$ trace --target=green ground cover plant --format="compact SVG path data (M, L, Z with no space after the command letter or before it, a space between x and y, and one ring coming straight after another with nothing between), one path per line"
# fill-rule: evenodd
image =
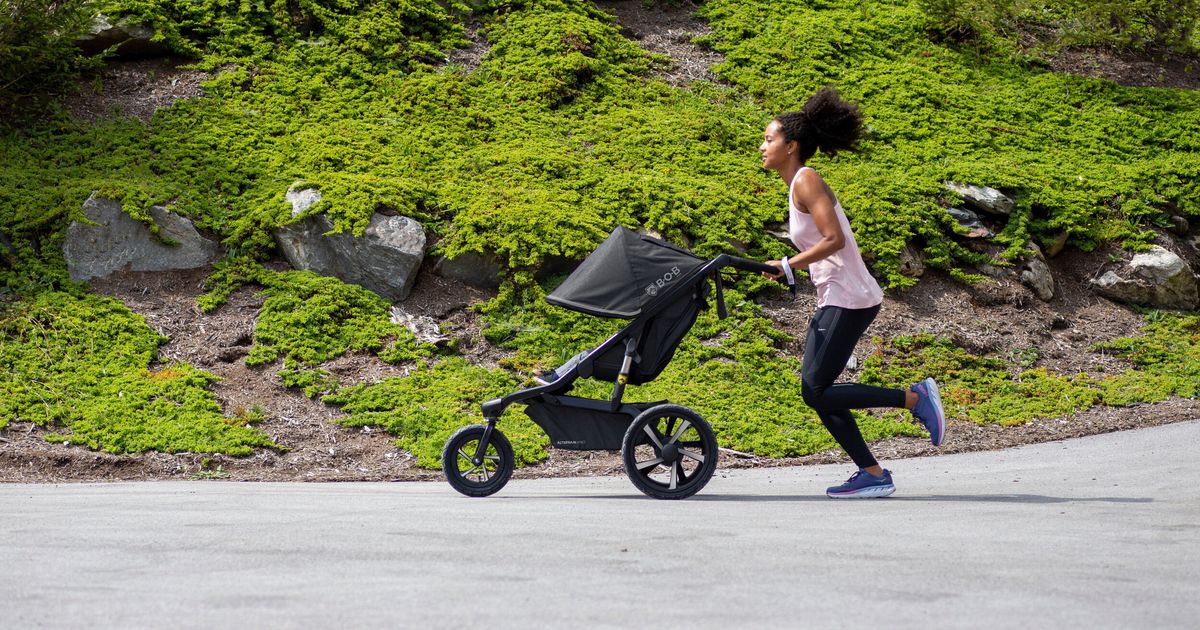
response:
M430 354L433 348L418 343L409 329L390 321L390 304L380 296L360 286L343 282L336 278L305 271L274 272L246 259L219 262L216 272L207 280L211 290L198 301L206 313L218 309L232 291L250 282L261 286L265 299L257 317L254 340L245 362L249 367L267 365L282 359L283 367L279 373L285 386L300 388L310 397L334 391L338 386L337 380L318 366L350 352L369 353L388 363L412 361Z
M1110 352L1131 362L1134 366L1119 375L1054 374L1042 368L1028 369L1003 357L973 355L948 340L925 335L878 340L879 350L865 362L860 381L889 387L902 387L923 378L922 374L937 374L948 416L968 418L980 424L1017 425L1036 418L1054 418L1079 412L1097 405L1120 406L1158 402L1174 396L1195 398L1200 392L1200 316L1154 311L1141 335L1118 339L1095 347L1096 352Z
M341 405L349 414L341 423L353 427L368 426L381 427L398 437L397 445L415 454L419 466L439 468L442 447L453 432L470 421L482 422L479 405L484 401L499 397L516 389L517 379L504 370L491 370L471 365L459 357L451 357L432 365L420 364L408 377L388 379L379 384L350 386L324 398L325 402ZM515 409L504 414L503 431L512 443L517 464L521 466L545 459L548 437L531 421Z
M111 453L131 453L149 450L168 452L204 452L246 455L255 447L275 447L267 436L251 426L254 414L225 416L212 393L206 388L215 377L186 363L155 364L156 348L166 341L116 299L59 292L43 292L36 296L0 304L0 425L0 429L14 419L69 430L64 434L48 434L48 441L76 444Z
M472 416L486 397L605 338L616 324L545 306L544 270L581 259L617 224L650 229L704 257L735 250L753 258L777 258L788 250L762 229L783 218L784 188L759 166L756 151L765 122L827 84L861 104L869 127L862 154L813 161L840 195L875 273L894 290L915 282L900 273L901 252L909 245L922 251L929 265L972 280L973 265L994 260L964 246L943 206L958 201L941 187L945 179L992 186L1013 194L1018 205L995 239L1006 261L1021 255L1029 241L1049 243L1065 232L1072 247L1143 246L1171 212L1200 217L1200 96L1191 91L1124 88L1107 82L1048 73L1001 38L985 49L930 35L936 17L927 2L915 0L709 0L700 10L713 29L703 42L726 57L716 71L723 82L673 87L653 75L666 62L623 36L610 17L583 0L436 2L432 0L271 0L249 3L178 0L104 0L106 14L153 25L161 41L212 74L202 98L178 102L145 122L120 118L89 124L49 112L42 123L0 128L0 292L20 294L19 304L75 290L60 254L64 230L93 191L120 201L131 215L147 221L149 205L164 203L220 236L228 251L200 304L210 311L244 283L257 284L267 293L248 364L282 363L284 383L347 409L351 423L384 426L429 466L449 432ZM514 352L497 370L481 369L455 357L437 357L388 320L387 304L362 289L302 272L267 272L260 263L275 254L271 229L294 220L284 194L296 181L320 189L323 200L306 212L328 214L337 230L361 234L376 211L399 212L423 222L438 254L483 253L505 266L500 296L482 308L487 341ZM691 405L712 421L724 445L765 455L801 455L834 446L799 396L797 359L778 353L779 335L748 300L769 284L749 278L732 291L734 318L720 322L706 313L661 378L628 395ZM1093 404L1128 404L1134 398L1189 391L1176 375L1195 375L1197 359L1167 343L1155 320L1142 341L1107 351L1128 353L1135 366L1127 380L1038 372L1035 356L1020 359L1022 373L1012 374L1005 357L975 357L935 339L898 340L863 377L900 385L947 369L957 413L983 422L1016 423ZM337 383L320 365L347 352L370 352L389 362L415 362L414 375L373 386ZM477 69L449 62L447 52L466 44L467 23L476 25L490 48ZM521 463L540 459L545 437L517 413L512 438ZM905 421L863 416L869 439L918 431ZM127 313L107 309L81 326L123 326ZM34 382L38 363L13 359L14 382ZM188 367L178 381L198 392L207 375ZM18 310L7 309L3 325L22 331ZM579 391L603 397L604 385L587 383ZM45 412L44 422L64 422L68 415ZM68 337L49 336L42 343L68 344ZM168 408L146 422L174 418Z

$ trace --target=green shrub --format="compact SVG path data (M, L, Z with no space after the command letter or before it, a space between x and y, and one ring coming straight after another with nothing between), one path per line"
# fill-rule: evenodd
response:
M337 393L324 397L326 402L339 405L350 415L342 421L348 427L370 426L381 427L398 437L397 445L416 455L418 465L431 468L439 467L442 448L451 434L466 423L482 422L480 407L481 403L516 390L517 381L504 370L490 370L469 365L462 358L449 358L430 367L420 364L410 376L388 379L379 384L344 387ZM518 467L545 459L548 437L521 412L519 405L507 411L499 426L512 443Z
M90 0L9 0L0 12L0 122L0 126L7 126L45 106L44 96L70 84L83 69L96 67L97 61L86 58L74 44L74 38L85 31L94 16Z
M1159 402L1173 396L1194 397L1200 394L1200 316L1154 313L1141 335L1096 345L1095 351L1112 352L1133 362L1131 368L1117 375L1099 377L1086 374L1054 375L1043 368L1025 369L1029 365L996 356L975 356L947 340L926 335L893 338L889 344L879 340L880 350L865 362L861 381L891 387L906 386L927 376L934 376L940 383L947 416L968 418L980 424L1017 425L1036 418L1052 418L1079 412L1100 404L1114 406Z
M224 417L214 396L206 387L216 378L185 363L173 363L152 371L158 346L166 341L115 299L93 296L78 297L57 292L44 292L33 298L0 305L0 428L13 419L70 430L67 435L49 434L46 440L67 442L113 453L127 453L145 451L249 454L254 447L275 447L266 435L248 425L252 418Z
M251 282L263 285L266 298L259 313L255 329L255 342L246 359L247 366L260 366L285 358L285 381L308 388L329 384L328 376L300 369L301 366L316 366L350 352L369 352L390 363L409 361L428 354L428 348L421 348L408 328L390 321L390 303L363 287L306 271L270 272L254 264L220 266L213 277L212 290L200 301L210 310L216 307L231 290L242 283Z

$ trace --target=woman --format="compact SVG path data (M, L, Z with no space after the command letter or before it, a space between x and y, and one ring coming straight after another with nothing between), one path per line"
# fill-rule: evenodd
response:
M931 377L905 391L857 384L833 384L851 356L855 345L877 314L883 299L882 290L867 270L844 212L831 188L816 171L804 164L819 150L831 156L842 150L854 150L862 132L862 118L857 106L841 99L836 90L827 87L811 97L800 111L785 113L775 118L766 128L760 150L764 168L775 171L789 187L788 213L790 237L800 253L767 263L779 269L773 278L792 274L794 269L807 269L816 288L817 308L807 332L802 370L802 393L804 401L817 412L824 425L859 468L845 483L826 490L831 498L864 498L889 496L895 489L890 471L879 466L862 436L850 410L879 407L906 407L928 429L933 445L939 446L944 438L945 420L937 385Z

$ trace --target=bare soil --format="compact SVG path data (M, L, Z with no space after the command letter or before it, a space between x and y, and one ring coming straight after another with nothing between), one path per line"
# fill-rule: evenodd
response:
M77 82L75 90L65 95L63 102L65 109L77 120L92 122L113 117L132 117L148 122L157 109L167 107L179 100L199 97L204 94L200 84L210 78L209 73L185 68L185 61L165 58L116 61L107 65L100 71Z

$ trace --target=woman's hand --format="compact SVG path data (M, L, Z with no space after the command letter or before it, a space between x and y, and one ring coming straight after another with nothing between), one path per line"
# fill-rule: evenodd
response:
M764 263L767 265L773 267L776 271L773 273L763 272L762 275L773 280L778 280L783 276L784 272L781 260L771 260Z

